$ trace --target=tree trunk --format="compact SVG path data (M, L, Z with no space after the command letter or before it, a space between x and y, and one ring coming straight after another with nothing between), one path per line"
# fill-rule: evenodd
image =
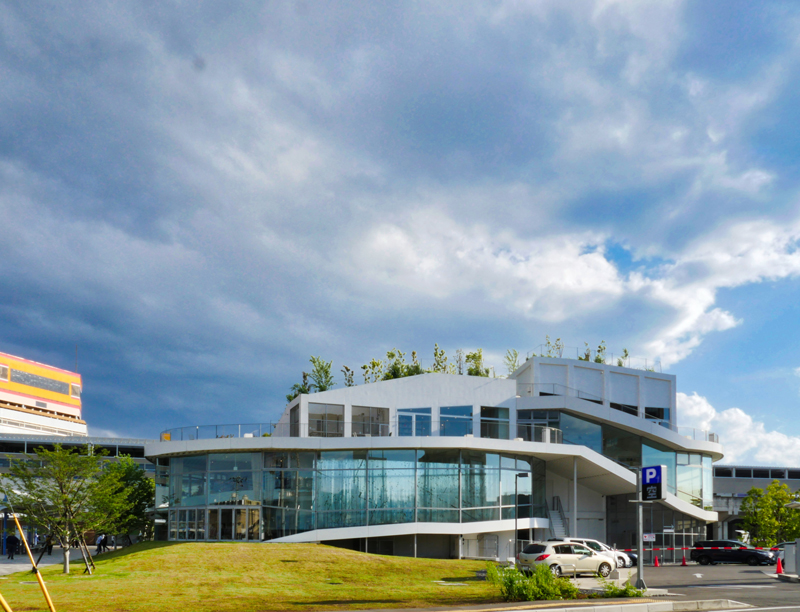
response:
M63 567L63 574L69 574L70 570L70 546L68 542L67 544L63 549L64 556Z

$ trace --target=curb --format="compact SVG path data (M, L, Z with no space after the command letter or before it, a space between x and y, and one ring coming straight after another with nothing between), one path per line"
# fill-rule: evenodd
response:
M742 609L751 608L752 606L736 601L724 599L672 602L666 601L648 601L632 602L618 599L605 602L587 601L566 606L561 602L554 601L536 602L517 602L509 604L485 605L394 610L365 610L360 612L431 612L435 611L460 612L509 612L535 610L545 610L549 612L685 612Z
M795 583L800 583L800 576L787 574L780 574L776 576L780 581Z

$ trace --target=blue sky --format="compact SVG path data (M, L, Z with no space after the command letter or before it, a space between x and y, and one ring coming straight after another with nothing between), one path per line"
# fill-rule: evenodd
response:
M680 423L717 430L729 448L729 462L800 465L800 354L797 350L800 259L799 142L800 7L788 2L372 2L170 3L122 2L96 7L78 3L0 2L0 218L0 350L72 369L77 343L86 417L93 433L150 437L171 426L275 420L312 353L355 368L396 346L430 361L435 341L449 353L482 347L499 372L506 349L533 350L549 335L575 347L605 341L611 350L656 359L678 377Z

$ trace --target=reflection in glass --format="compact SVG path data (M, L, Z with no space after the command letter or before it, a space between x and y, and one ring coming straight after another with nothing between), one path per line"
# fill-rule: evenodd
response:
M233 540L233 509L220 509L220 540Z
M219 514L220 510L216 509L211 509L208 511L209 531L209 536L208 536L210 540L219 540Z

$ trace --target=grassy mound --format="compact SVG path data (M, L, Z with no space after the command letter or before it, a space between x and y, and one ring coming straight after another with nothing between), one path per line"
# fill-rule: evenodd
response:
M95 559L97 570L93 576L83 575L83 564L73 563L70 576L62 575L60 566L44 568L42 573L58 612L199 611L325 610L420 607L477 604L499 600L496 589L484 581L475 579L475 571L485 569L485 563L477 561L441 560L370 555L322 545L303 544L181 543L149 542L101 555ZM17 573L0 582L0 590L14 611L47 610L38 584L21 584L36 580L30 573Z

